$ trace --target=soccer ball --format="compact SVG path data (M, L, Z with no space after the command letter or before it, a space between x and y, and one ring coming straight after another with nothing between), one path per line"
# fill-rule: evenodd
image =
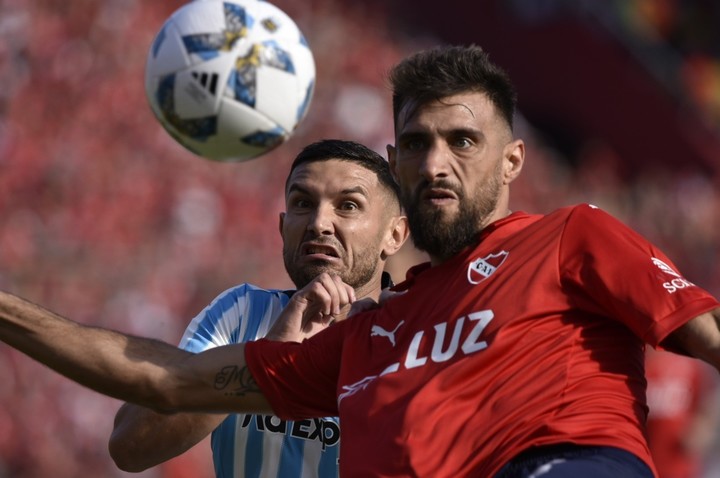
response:
M311 101L315 80L315 65L312 53L304 37L293 20L276 6L262 0L197 0L186 4L173 13L161 28L149 50L145 72L146 94L153 112L166 131L185 148L204 158L221 161L243 161L258 157L285 142L305 116Z

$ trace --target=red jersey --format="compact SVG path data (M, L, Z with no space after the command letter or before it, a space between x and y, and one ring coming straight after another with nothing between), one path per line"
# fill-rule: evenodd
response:
M562 209L546 216L515 213L483 229L478 245L437 266L417 265L398 288L408 291L387 301L382 307L340 323L300 344L259 341L245 345L249 368L278 416L289 419L339 415L341 423L341 475L345 477L490 477L518 453L531 446L567 442L620 447L652 464L643 431L646 414L643 358L645 342L655 346L681 324L719 305L713 297L681 277L667 257L637 234L597 208L588 205Z

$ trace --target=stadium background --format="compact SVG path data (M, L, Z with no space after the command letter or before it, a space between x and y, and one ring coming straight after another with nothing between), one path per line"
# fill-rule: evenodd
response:
M690 279L720 297L720 5L710 0L483 1L392 1L341 2L336 0L276 1L304 30L317 61L318 79L310 114L290 142L260 160L236 164L220 164L198 159L175 144L153 119L145 99L142 79L146 50L162 22L183 1L143 2L136 0L0 0L0 286L77 320L177 343L188 320L220 291L245 280L268 287L290 287L281 262L276 218L283 207L281 188L291 159L302 145L321 138L335 137L359 140L383 153L392 136L391 109L383 73L406 53L441 42L479 43L515 78L521 96L518 134L529 142L525 172L513 189L513 209L540 213L571 203L592 201L655 241ZM208 440L183 456L137 476L116 471L105 448L119 402L85 390L0 344L0 477L199 477L212 475ZM390 269L397 281L418 255L409 249Z

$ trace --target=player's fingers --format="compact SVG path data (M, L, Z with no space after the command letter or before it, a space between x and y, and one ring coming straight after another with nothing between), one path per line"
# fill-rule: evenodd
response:
M332 276L327 273L323 273L316 278L315 283L316 300L318 300L320 306L318 311L324 316L331 315L333 312L334 304L338 301L336 289Z
M323 284L325 272L314 279L308 284L293 295L293 299L303 302L306 306L306 313L315 312L323 312L325 308L325 305L329 299L329 295L326 290L327 286Z
M331 316L338 316L341 312L342 308L351 302L354 298L354 290L348 285L343 282L338 274L324 273L317 277L317 282L323 289L316 289L317 300L322 302L323 306L321 310L324 315Z
M354 289L343 281L339 275L332 276L334 284L333 299L337 299L333 303L333 315L339 315L343 308L355 301L355 294Z
M343 282L339 275L325 272L317 276L312 282L302 289L301 293L303 299L307 305L306 311L303 317L303 326L305 327L314 322L326 325L330 322L340 317L343 309L349 304L356 300L354 288Z

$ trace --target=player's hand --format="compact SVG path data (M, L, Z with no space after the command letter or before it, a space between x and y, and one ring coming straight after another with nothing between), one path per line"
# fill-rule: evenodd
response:
M281 341L300 341L311 336L330 325L334 321L344 319L349 310L349 306L356 300L354 289L343 281L337 274L322 273L306 286L294 293L288 304L276 321L266 338Z

